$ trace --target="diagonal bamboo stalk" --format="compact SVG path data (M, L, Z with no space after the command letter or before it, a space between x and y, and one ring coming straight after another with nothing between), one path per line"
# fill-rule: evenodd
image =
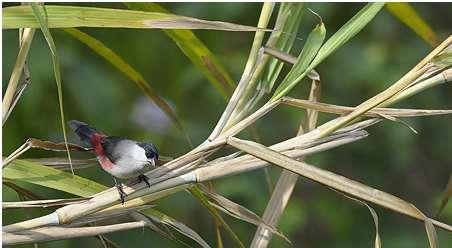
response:
M221 117L208 139L208 140L213 141L223 130L226 125L229 121L232 114L243 94L244 94L248 84L255 69L257 61L259 60L259 50L262 44L265 33L266 32L258 31L255 34L249 57L247 62L243 73L238 85L230 99ZM268 2L263 4L260 16L257 27L260 28L266 28L270 19L272 11L273 11L274 3Z
M363 114L362 116L371 117L379 117L382 115L386 115L396 117L411 117L426 116L441 115L452 114L452 110L439 110L417 109L408 109L386 108L374 108ZM297 99L289 97L282 97L282 103L295 107L315 110L320 112L336 114L340 115L347 114L351 112L357 108L353 107L343 106L312 101L308 100Z
M305 177L321 184L365 201L371 202L394 211L422 221L430 221L435 225L449 231L452 231L452 226L426 217L423 213L412 204L405 201L395 196L334 173L326 170L321 169L303 162L296 160L262 145L251 141L242 140L231 136L227 141L228 144L238 149L248 153L256 157L264 160Z
M88 201L63 207L48 215L2 227L4 231L9 231L9 232L42 226L49 225L67 224L78 218L101 210L117 204L120 199L114 187L107 190L95 195ZM240 163L233 167L231 165L238 161L233 159L228 163L219 163L212 167L202 167L193 172L185 174L154 184L153 183L149 189L145 183L141 183L124 186L124 191L128 196L125 200L130 200L139 197L171 188L196 182L202 177L205 180L210 180L224 176L243 172L252 169L260 168L266 164L256 163L252 164ZM318 142L306 142L304 146L312 148L301 150L295 148L303 147L303 143L299 143L299 137L274 145L273 148L283 150L297 149L289 152L304 154L309 151L310 153L323 151L340 145L355 141L366 136L366 133L360 133L352 130L349 134L345 133L331 136L324 139L326 143ZM366 121L367 124L372 122ZM247 157L241 159L246 160Z
M352 121L373 108L383 103L387 100L394 96L408 86L429 69L426 66L430 61L452 43L452 35L451 35L422 60L398 81L385 90L371 98L362 103L352 112L343 118L333 125L326 128L322 130L319 136L322 137L328 134Z
M40 226L70 222L74 219L84 215L104 209L114 204L118 197L114 189L110 189L96 195L92 200L87 202L93 206L88 206L84 203L82 207L74 205L61 208L54 213L41 217L20 223L18 223L5 227L5 230L18 230ZM146 195L176 186L184 185L198 181L203 181L200 176L205 175L204 180L210 180L216 178L246 171L251 169L242 167L236 170L232 170L225 168L223 171L212 173L213 169L210 172L204 168L175 177L165 181L157 179L151 190L145 188L144 183L138 184L131 187L126 187L128 193L132 194L129 199L134 199L142 194ZM224 136L211 142L206 142L196 148L187 154L176 159L159 168L160 175L164 175L172 170L196 161L224 145L228 136ZM321 130L332 126L343 119L343 116L326 123L310 132L298 137L280 143L271 148L285 151L295 148L301 144L305 144L319 139L319 134L321 134ZM240 128L231 128L231 135L237 133L257 120L259 116L254 119L249 119L245 118L240 124ZM338 133L350 132L359 125L371 125L376 123L375 120L364 121L358 125L352 125L341 129ZM262 113L261 116L277 105L266 104L258 113ZM254 168L260 168L266 164L259 164ZM436 225L446 225L442 223L435 222ZM294 150L287 153L294 153L299 150ZM153 171L148 174L159 174ZM136 194L137 190L140 194ZM267 111L261 111L267 109Z
M263 215L263 220L275 229L278 222L287 205L298 179L298 175L297 174L287 170L282 170L280 177L268 203ZM250 247L267 247L273 235L266 226L259 226L255 233ZM314 109L307 109L306 114L306 123L301 122L298 131L297 136L303 134L305 129L308 131L314 129L317 122L318 111ZM315 103L320 100L321 91L320 76L317 74L316 80L312 81L309 97L310 102ZM281 102L285 102L283 98Z

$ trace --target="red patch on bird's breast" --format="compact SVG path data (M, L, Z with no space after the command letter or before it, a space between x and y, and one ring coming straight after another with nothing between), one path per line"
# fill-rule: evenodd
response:
M94 151L97 156L100 163L103 168L108 169L112 168L114 164L113 163L105 154L104 150L101 143L102 139L106 137L105 135L97 133L96 133L91 136L91 143L93 147Z
M102 156L98 157L98 158L101 165L104 169L111 169L113 166L114 165L108 157L104 156Z

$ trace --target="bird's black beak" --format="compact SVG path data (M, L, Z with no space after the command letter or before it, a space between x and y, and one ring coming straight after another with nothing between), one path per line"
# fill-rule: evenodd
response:
M153 167L155 168L156 166L156 162L155 158L152 158L147 160L152 166Z

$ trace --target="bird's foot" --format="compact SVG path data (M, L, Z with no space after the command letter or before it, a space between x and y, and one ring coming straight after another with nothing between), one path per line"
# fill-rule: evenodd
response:
M139 182L143 182L144 181L150 189L151 186L148 180L150 179L146 176L144 175L139 175L138 178Z
M115 185L118 191L120 198L122 204L124 204L125 198L127 195L124 191L121 183Z

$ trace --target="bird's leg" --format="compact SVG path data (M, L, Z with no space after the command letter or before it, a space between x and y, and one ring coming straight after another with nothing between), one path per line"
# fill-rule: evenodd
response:
M142 174L138 176L139 183L144 181L150 189L151 186L148 180L149 178L146 176Z
M125 197L128 195L124 192L124 191L121 183L118 183L115 177L113 177L115 184L116 187L118 191L120 198L122 204L124 204Z

